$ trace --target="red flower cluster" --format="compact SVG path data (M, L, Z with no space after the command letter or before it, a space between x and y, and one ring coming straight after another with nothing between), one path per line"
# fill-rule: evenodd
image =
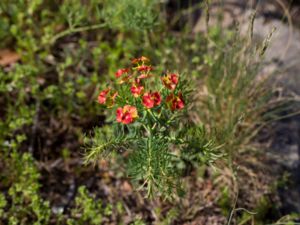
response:
M153 92L155 93L148 92L150 93L146 93L143 95L142 102L145 107L149 109L155 107L153 106L157 106L160 105L161 101L161 97L159 93L160 92Z
M122 76L124 74L130 73L128 72L131 71L127 68L123 69L119 69L115 74L116 78L118 78Z
M111 92L111 89L109 88L107 89L106 89L100 92L98 96L98 102L99 104L106 105L108 107L112 107L114 104L116 96L117 98L118 92Z
M166 102L169 107L172 111L177 110L183 109L185 104L183 98L182 94L180 91L177 96L173 93L169 94L166 99ZM172 91L174 91L175 90L179 80L177 74L167 74L161 78L163 85L168 89Z
M163 98L160 92L148 90L145 92L144 80L149 78L155 75L149 74L154 68L148 64L149 59L143 56L132 60L133 68L125 68L117 70L115 76L118 80L119 84L125 83L131 85L128 87L133 97L137 99L133 102L140 102L146 109L150 109L161 105ZM166 97L165 102L168 107L173 111L183 109L185 104L183 98L182 93L175 90L179 81L179 78L177 74L171 73L161 77L161 82L165 88L172 92ZM125 124L129 124L134 122L138 117L138 112L136 107L128 104L127 105L117 108L116 113L116 118L117 122ZM110 88L108 88L102 91L101 91L98 97L98 102L108 107L112 107L118 94L117 92L113 92ZM127 96L125 100L127 103Z
M153 67L145 65L141 65L137 67L137 70L141 72L145 71L148 72L154 69L153 68Z
M183 109L185 104L182 96L182 93L179 93L176 97L172 92L166 99L166 101L168 105L171 109L173 111L177 109L178 110L182 109L182 107Z
M139 97L143 92L144 91L144 87L140 85L139 85L138 81L137 83L133 83L130 90L131 90L131 92L135 98Z
M118 108L116 112L117 116L117 122L125 124L129 124L135 121L136 118L138 118L138 115L136 107L128 105L125 105L123 108L121 107Z
M98 102L101 104L105 104L106 103L107 95L110 90L111 89L107 89L105 90L100 92L100 94L98 96Z
M161 78L163 83L165 87L171 90L174 90L176 87L178 83L178 76L175 74L169 74L167 75L166 75Z

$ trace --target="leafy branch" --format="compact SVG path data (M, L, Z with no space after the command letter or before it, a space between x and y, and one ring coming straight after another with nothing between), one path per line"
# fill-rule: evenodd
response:
M94 136L91 140L91 138L86 136L84 141L85 145L86 153L84 160L84 161L87 165L87 163L95 162L96 160L97 159L106 157L113 151L122 149L127 148L132 138L128 137L123 134L114 134L114 133L109 127L105 126L106 127L98 128L94 129Z

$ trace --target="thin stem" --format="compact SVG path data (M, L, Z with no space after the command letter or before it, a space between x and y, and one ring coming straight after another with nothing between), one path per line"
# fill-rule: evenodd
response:
M150 131L148 127L143 124L142 125L144 129L145 129L148 134L150 133Z
M235 211L244 211L251 215L253 215L257 214L257 212L253 212L248 210L244 208L236 208Z
M227 224L228 225L230 225L232 220L233 215L236 210L236 207L238 198L238 194L239 194L237 189L237 192L233 207L230 213L229 218Z
M152 172L152 165L151 167L152 159L152 136L151 127L149 130L149 136L147 140L147 144L148 158L148 175L147 179L149 179L148 182L148 187L147 185L148 191L148 193L147 194L149 198L151 196L152 188L151 179L148 178L152 177L153 179Z
M151 116L156 122L160 123L160 121L158 119L153 113L150 109L147 110Z
M102 28L108 25L105 23L99 23L101 24L97 24L88 26L73 28L72 27L69 29L61 32L54 36L53 37L50 42L52 44L54 43L59 39L70 34L80 32Z

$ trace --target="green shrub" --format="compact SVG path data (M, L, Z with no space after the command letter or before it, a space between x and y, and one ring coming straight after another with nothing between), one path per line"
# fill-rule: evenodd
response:
M9 187L8 192L6 197L1 194L1 206L2 210L0 219L3 223L12 225L15 224L32 224L36 225L47 224L50 218L50 212L49 202L42 199L39 195L39 190L40 186L38 180L40 176L34 163L34 161L30 154L26 153L21 155L16 152L11 152L5 161L7 168L3 171L4 175L4 184Z
M103 203L99 200L95 200L95 196L90 196L88 191L87 190L84 186L80 186L82 187L79 187L77 196L75 200L75 206L71 211L71 218L68 219L67 222L68 225L77 225L91 224L95 225L102 224L104 216L105 217L109 217L112 213L112 205L109 204L104 207Z

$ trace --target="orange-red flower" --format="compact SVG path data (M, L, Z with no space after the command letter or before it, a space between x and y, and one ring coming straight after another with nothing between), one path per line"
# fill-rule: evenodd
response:
M141 72L146 71L144 72L148 72L154 69L153 68L153 67L145 65L139 65L141 66L137 66L137 70Z
M178 76L175 74L169 74L167 75L162 77L161 79L165 87L171 90L174 90L176 87L178 83Z
M123 69L116 70L118 71L115 73L116 78L117 78L121 77L124 73L128 73L129 71L129 69L127 68Z
M117 122L125 124L129 124L135 121L138 116L137 110L136 107L130 105L126 105L122 108L123 107L119 107L116 111L116 116Z
M115 99L118 94L118 92L111 92L111 89L109 88L107 89L106 89L100 92L100 94L98 96L98 100L99 104L102 104L107 106L108 107L112 107L114 105Z
M138 76L137 79L136 79L139 84L140 80L148 78L154 75L148 74L142 74Z
M99 104L106 104L107 96L107 95L110 90L110 88L109 88L107 89L106 89L100 92L98 96L98 100Z
M132 61L133 64L140 63L138 62L142 62L151 61L146 57L142 56L138 58L134 58Z
M172 92L166 99L166 101L168 105L171 109L172 111L176 110L180 110L180 109L184 108L185 104L184 99L183 101L182 93L179 93L176 97Z
M135 98L139 97L143 92L144 91L144 87L143 86L138 84L139 83L133 83L130 90L131 90L131 92Z
M149 109L155 107L153 106L157 106L160 105L161 101L161 97L159 93L157 92L152 92L154 93L148 92L150 93L145 93L143 96L143 97L142 101L144 106Z

